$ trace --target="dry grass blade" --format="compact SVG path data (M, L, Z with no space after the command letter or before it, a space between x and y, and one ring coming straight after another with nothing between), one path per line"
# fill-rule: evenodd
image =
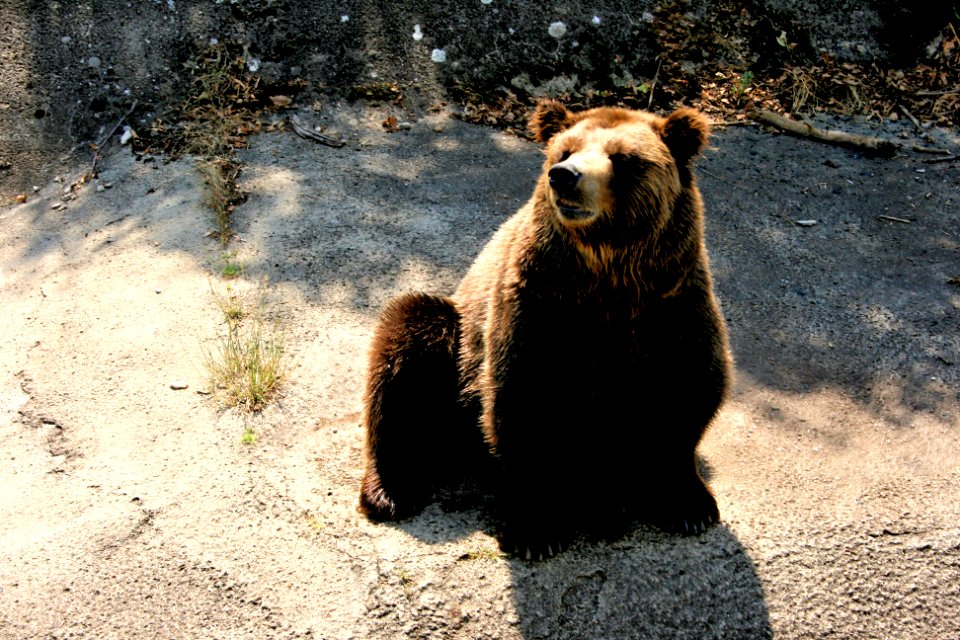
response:
M284 338L276 326L268 321L266 307L266 282L259 287L253 301L231 289L224 295L213 292L214 299L225 318L226 331L216 342L212 348L205 351L204 362L211 390L223 405L251 411L260 411L279 395L281 387L286 378Z

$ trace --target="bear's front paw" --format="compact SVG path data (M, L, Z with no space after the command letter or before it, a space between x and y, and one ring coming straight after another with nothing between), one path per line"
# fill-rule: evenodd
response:
M548 559L563 551L568 545L565 535L550 534L540 527L517 525L502 525L498 531L497 538L501 551L524 560L535 561L540 561Z
M705 532L709 527L720 521L719 511L714 497L702 482L698 482L687 491L674 493L670 504L665 504L661 506L658 522L663 529L672 533L687 535L698 535Z

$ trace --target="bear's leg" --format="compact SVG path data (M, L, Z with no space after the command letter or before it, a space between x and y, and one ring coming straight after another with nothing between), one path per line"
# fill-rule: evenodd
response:
M697 445L721 403L726 383L726 372L719 368L711 370L705 367L701 376L688 375L685 381L689 394L678 395L664 389L660 397L673 400L665 404L670 410L661 413L658 420L663 429L653 439L651 450L653 457L649 466L649 497L655 521L665 530L683 534L700 534L720 519L716 500L699 473L696 455Z
M362 484L359 509L372 519L391 520L411 515L423 507L434 484L442 477L445 463L453 466L463 434L458 399L459 391L458 354L459 314L449 299L421 294L407 294L391 301L384 309L372 343L365 399L366 469Z
M500 524L497 535L501 549L522 559L539 560L553 556L568 545L580 520L577 479L578 459L570 451L570 441L581 423L578 412L555 400L554 380L526 367L521 363L534 363L550 373L565 370L553 364L556 358L545 350L530 350L519 361L499 369L499 384L484 413L485 430L497 454L499 477L497 493Z
M720 520L719 511L715 498L698 472L695 458L692 452L686 456L674 458L672 462L664 459L657 481L650 483L654 521L667 531L682 534L699 534Z

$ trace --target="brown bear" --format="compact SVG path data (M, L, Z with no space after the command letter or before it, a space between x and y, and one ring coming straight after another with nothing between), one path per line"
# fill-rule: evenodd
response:
M451 298L412 293L393 300L384 311L373 342L366 395L366 469L361 492L361 510L373 519L399 519L422 509L436 484L484 450L493 463L501 522L499 537L502 549L531 559L552 556L577 532L599 530L622 519L646 518L672 531L699 533L719 518L716 502L699 474L695 458L697 444L725 397L731 368L725 325L715 298L704 241L703 206L691 165L708 140L709 123L701 113L684 107L664 118L647 112L603 107L574 113L552 100L539 103L529 123L536 140L546 143L544 171L530 200L502 225L478 257Z

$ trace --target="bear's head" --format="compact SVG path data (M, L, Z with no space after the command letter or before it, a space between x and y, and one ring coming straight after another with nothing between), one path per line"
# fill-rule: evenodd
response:
M545 174L541 189L558 223L565 229L589 234L592 239L605 243L622 244L653 236L666 224L684 193L694 190L690 168L694 157L705 147L709 134L709 122L699 111L683 108L664 118L647 112L603 107L573 113L556 100L546 100L539 103L529 123L535 139L546 144Z

